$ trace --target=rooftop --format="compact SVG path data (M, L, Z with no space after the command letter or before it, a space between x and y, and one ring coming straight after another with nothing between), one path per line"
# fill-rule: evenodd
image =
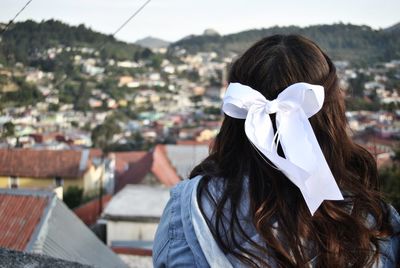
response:
M166 186L172 186L176 184L180 181L175 169L172 165L166 154L164 145L157 145L152 152L136 152L114 153L116 160L116 169L117 171L115 185L115 191L117 192L129 184L137 184L143 181L147 174L152 173L159 182Z
M0 247L23 251L21 250L25 250L34 232L36 227L40 222L51 196L45 193L41 194L23 195L14 195L11 191L7 191L0 189Z
M172 165L174 166L179 177L184 179L189 177L191 170L204 159L209 155L209 145L163 145L165 148L165 152Z
M9 189L0 189L0 247L14 249L27 252L42 254L61 259L99 267L126 267L122 260L98 239L93 233L70 209L51 192L31 190Z
M104 208L108 203L112 197L111 195L107 194L103 196L101 201L99 200L101 198L97 198L79 206L79 207L73 209L74 213L87 225L90 226L96 223L97 220L101 213L100 208L100 203L101 202L102 202L102 208Z
M73 268L88 268L93 266L77 263L42 255L23 252L0 248L0 257L1 261L0 266L1 268L12 267L16 268L21 267L21 268L34 267L41 267L62 268L66 268L64 267Z
M159 221L165 206L170 198L169 189L161 186L133 185L127 185L111 199L103 213L104 218L116 220L132 220Z
M89 165L91 157L97 157L98 153L97 150L91 150L87 149L81 150L47 150L25 149L14 149L0 149L0 176L30 177L37 178L53 178L57 177L68 178L78 178L85 172Z

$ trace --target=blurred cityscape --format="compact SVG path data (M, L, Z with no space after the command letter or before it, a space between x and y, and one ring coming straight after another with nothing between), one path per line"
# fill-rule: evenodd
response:
M400 24L378 33L365 26L337 25L302 28L291 27L260 30L257 34L230 37L222 36L210 29L199 36L189 36L175 43L170 43L154 38L147 38L135 44L128 44L92 31L84 26L72 27L56 21L37 22L28 21L16 24L0 37L0 179L0 233L9 233L0 237L0 248L43 254L68 261L103 267L150 267L152 240L163 209L169 197L169 188L188 176L192 168L207 156L209 146L218 132L223 116L220 109L230 63L254 41L267 34L295 32L308 35L332 55L346 100L349 131L355 141L371 152L376 159L388 198L396 207L400 205L399 141L400 137ZM374 34L390 40L386 48ZM374 43L383 53L379 54L374 50ZM356 54L352 51L363 51L368 54Z

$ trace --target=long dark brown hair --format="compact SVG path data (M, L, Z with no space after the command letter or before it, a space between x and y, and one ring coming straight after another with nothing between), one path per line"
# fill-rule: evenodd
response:
M316 267L369 267L379 259L379 240L393 234L389 221L389 210L383 201L379 189L376 163L370 153L352 141L348 134L348 127L345 115L344 97L339 85L335 67L327 55L313 42L303 37L295 35L276 35L262 39L256 43L231 65L228 81L247 85L260 92L268 99L275 99L280 92L293 83L302 82L321 85L325 88L325 99L323 107L310 121L326 159L339 186L345 197L345 201L324 201L313 217L308 210L299 189L278 170L267 164L248 140L244 131L244 120L232 118L225 115L221 128L210 150L210 155L192 171L191 177L202 175L198 190L198 200L206 197L210 199L215 209L212 219L206 216L201 202L200 208L215 239L224 253L233 255L245 265L256 267L270 267L265 258L253 252L255 250L274 260L279 267L307 267L311 259L316 256ZM241 222L238 218L238 210L244 189L248 189L250 200L250 210L254 226L266 244L255 243L245 232ZM224 185L218 198L211 194L208 186L211 180L220 180ZM237 241L238 236L244 237L254 250L242 247ZM248 178L248 188L242 187L244 177ZM229 226L224 226L223 219L229 219Z

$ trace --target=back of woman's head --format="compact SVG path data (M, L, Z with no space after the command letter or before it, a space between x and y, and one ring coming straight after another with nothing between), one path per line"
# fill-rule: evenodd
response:
M191 176L204 175L199 186L198 196L207 196L212 199L215 207L215 218L207 220L215 239L224 251L233 255L243 263L253 266L268 266L264 259L235 243L237 236L245 237L248 243L255 249L269 256L281 267L306 267L309 260L317 255L317 267L363 267L371 265L378 257L378 239L391 233L387 210L378 191L377 171L373 157L365 150L352 142L348 135L343 94L339 86L335 68L328 56L313 42L303 37L294 35L276 35L260 40L251 47L231 65L228 81L241 83L261 92L267 100L275 99L279 93L287 87L300 81L323 86L325 90L325 99L322 109L309 120L329 166L345 198L345 201L324 201L313 217L310 215L299 189L255 149L246 137L244 129L244 120L225 116L220 131L215 140L209 157L193 170ZM244 178L248 178L248 190L253 225L265 241L265 245L260 245L247 236L237 217L237 210L244 187L242 187ZM207 187L211 179L223 180L224 186L221 196L217 198L212 196ZM227 204L229 204L230 232L222 232ZM278 153L285 156L281 148ZM367 215L370 219L368 224L366 219ZM270 115L273 122L275 115Z

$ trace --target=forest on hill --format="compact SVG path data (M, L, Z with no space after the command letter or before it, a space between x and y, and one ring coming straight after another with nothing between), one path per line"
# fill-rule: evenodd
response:
M39 23L28 19L27 21L14 24L1 36L0 49L0 62L12 64L16 62L27 64L38 59L43 51L51 48L64 47L87 47L100 51L100 57L104 59L114 58L115 59L133 60L148 56L151 52L149 49L143 48L137 45L119 41L112 36L103 34L92 30L82 24L77 26L72 26L56 20L43 21Z
M356 25L339 23L331 25L316 25L302 28L297 26L279 27L275 27L260 29L254 29L237 33L225 35L207 35L189 36L170 45L170 51L183 48L190 53L194 53L200 51L214 51L221 54L227 55L230 53L240 54L253 43L264 37L276 34L297 34L305 36L313 40L335 60L346 60L353 63L363 65L400 58L400 23L386 29L375 30L368 26L360 26Z
M400 59L400 23L385 29L375 30L368 26L338 23L331 25L317 25L306 27L289 26L285 27L275 27L259 29L253 29L232 34L224 35L215 34L191 35L169 45L169 53L184 48L188 54L213 51L222 56L226 56L233 53L240 54L253 43L264 37L276 34L298 34L303 35L313 40L335 60L346 60L357 65L369 65L382 61L389 61L393 59ZM149 57L153 52L136 44L119 41L112 36L97 32L83 25L73 26L54 20L43 21L38 23L31 20L14 24L11 28L2 35L0 45L0 63L10 63L21 62L27 64L37 59L40 52L53 47L89 47L99 51L102 59L133 60Z

